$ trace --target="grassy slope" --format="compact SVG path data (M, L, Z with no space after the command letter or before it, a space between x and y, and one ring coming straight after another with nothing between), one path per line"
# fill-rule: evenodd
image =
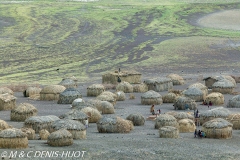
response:
M115 69L119 67L126 68L134 68L153 69L153 67L165 67L171 65L172 68L177 67L181 64L182 68L190 67L197 67L202 61L194 63L186 63L194 59L193 54L210 53L214 55L218 50L209 49L209 44L213 41L221 43L225 43L227 37L235 38L240 36L240 32L203 28L189 25L187 22L188 17L195 13L199 13L204 14L219 10L234 8L240 8L240 4L229 4L221 5L217 3L203 3L191 4L179 3L173 0L171 1L162 0L157 2L153 0L145 1L136 0L126 1L103 0L103 1L87 3L85 2L60 2L42 1L20 4L4 3L0 5L0 19L5 23L0 23L0 38L1 74L0 83L26 81L38 81L41 83L56 83L60 81L62 77L67 76L74 75L82 81L88 80L97 75L99 76L104 72ZM212 62L205 58L206 65ZM214 62L215 67L222 66L217 63ZM228 67L237 66L237 64L233 63ZM56 72L56 68L60 68L60 72ZM162 42L162 38L167 40ZM173 39L175 36L180 38Z

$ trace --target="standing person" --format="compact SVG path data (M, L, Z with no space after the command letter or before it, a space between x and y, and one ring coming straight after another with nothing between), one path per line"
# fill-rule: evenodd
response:
M121 80L119 76L118 75L118 80L117 78L118 83L121 83Z
M155 115L155 110L153 108L152 115Z
M202 138L201 130L199 130L198 133L199 138Z
M195 129L194 136L194 138L197 138L197 129Z
M159 115L160 113L161 115L161 110L160 109L157 110Z
M150 113L153 113L154 111L154 103L150 108Z

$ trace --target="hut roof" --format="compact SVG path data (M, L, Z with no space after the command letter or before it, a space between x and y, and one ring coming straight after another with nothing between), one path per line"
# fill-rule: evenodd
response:
M0 87L0 94L3 94L8 93L12 95L15 93L10 89L6 87Z
M182 92L184 93L182 94L187 95L192 96L190 95L195 96L199 96L203 95L203 91L201 89L194 87L190 87L192 88L188 88L188 89Z
M170 82L173 80L171 78L163 77L160 78L150 79L144 80L144 83L149 84L153 84L157 83L160 84Z
M60 85L49 85L47 86L46 86L41 90L40 95L41 93L50 94L58 94L62 92L66 89L64 86Z
M66 138L72 138L72 135L68 130L64 129L60 129L56 131L51 133L48 137L48 139L52 140L56 140Z
M201 117L228 117L230 113L231 112L227 109L223 107L218 107L213 109L205 111L204 111L200 113Z
M214 88L234 88L235 87L233 83L229 80L225 79L222 79L216 82L211 86Z
M177 102L185 103L188 102L193 102L194 100L188 97L185 97L181 96L177 98L176 101Z
M223 97L222 93L217 92L213 92L209 94L208 93L207 97Z
M237 95L233 97L229 100L232 101L240 101L240 95Z
M176 121L176 118L173 116L169 114L160 114L157 118L156 120L159 121Z
M87 89L105 89L105 87L101 84L94 84L90 85Z
M80 120L86 120L88 117L88 115L81 111L79 110L73 109L68 112L60 116L59 118L64 119Z
M195 84L191 84L188 88L194 88L192 87L202 89L207 89L207 88L204 84L200 83L193 83Z
M174 114L172 115L177 119L194 119L194 116L188 113L184 112L177 112Z
M140 75L142 74L136 71L122 71L120 72L111 72L106 74L116 75L115 76L123 77L131 75Z
M0 94L0 99L4 101L5 102L9 102L13 100L16 100L17 98L10 94L6 93L4 94Z
M166 77L173 79L174 80L184 80L180 75L176 74L170 74Z
M117 97L117 95L112 92L108 91L105 91L100 94L101 95L109 95L116 99Z
M51 127L56 130L63 129L63 128L69 130L76 130L81 131L86 130L86 127L80 122L75 120L67 119L60 119L55 121L51 124Z
M59 94L63 96L68 96L81 95L81 94L77 89L73 88L68 88L66 89L62 92Z
M12 110L11 111L11 112L20 113L28 113L37 112L37 110L32 104L26 103L20 103L17 107Z
M19 129L13 128L10 128L0 131L0 138L22 138L27 137L26 133L23 132Z
M162 96L158 93L152 90L150 90L148 91L143 94L142 94L141 98L161 98Z
M59 119L57 116L53 115L50 115L46 116L32 116L26 119L25 122L26 123L45 123L52 122L56 120L60 120Z
M5 121L0 119L0 130L4 130L5 129L10 128L8 124L7 125L7 121L6 123Z
M111 124L115 125L117 122L117 117L115 116L116 117L112 116L108 117L110 116L102 116L102 118L96 123L99 124L103 125L106 124Z
M233 125L227 121L221 118L215 118L215 119L205 122L202 126L206 128L217 128L220 129L218 128L232 127Z
M115 100L115 98L111 95L103 94L101 94L95 98L98 100L105 101L114 102Z
M240 113L232 113L234 114L230 114L226 119L231 121L232 120L240 120Z
M73 79L67 78L66 79L62 79L62 81L58 84L63 86L66 85L71 85L75 84L75 81Z

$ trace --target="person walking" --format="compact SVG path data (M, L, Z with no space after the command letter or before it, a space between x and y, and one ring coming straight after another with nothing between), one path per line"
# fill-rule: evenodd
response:
M194 138L197 138L197 129L195 129L194 136Z

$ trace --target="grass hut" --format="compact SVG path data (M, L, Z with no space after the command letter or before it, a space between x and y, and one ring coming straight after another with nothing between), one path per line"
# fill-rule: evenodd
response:
M186 89L188 90L183 91L183 95L186 97L190 98L196 101L196 102L200 102L204 100L205 100L206 97L204 93L201 89L195 87L191 87L191 88Z
M48 145L56 147L69 146L73 144L73 138L72 134L67 130L65 129L62 129L58 130L50 134L47 141Z
M133 91L133 86L128 82L123 81L117 85L116 88L117 91L123 91L125 93L132 93Z
M54 121L51 125L50 132L52 132L56 131L60 129L65 129L69 131L72 135L73 139L86 139L86 129L85 124L84 126L81 122L69 119L62 119Z
M115 112L114 107L110 102L106 101L102 101L101 103L102 111L101 109L102 113L103 114L114 114Z
M240 83L240 76L232 75L231 76L235 81L236 83Z
M207 77L203 79L205 81L205 85L210 89L212 89L213 84L218 81L223 80L227 80L232 82L235 88L236 84L236 81L230 76L222 75L221 76L217 76Z
M174 116L167 114L161 114L156 118L155 123L155 129L158 129L165 126L172 126L178 128L178 124L177 120Z
M140 126L144 125L145 121L145 119L142 114L138 113L134 113L136 114L130 114L130 115L126 117L126 119L132 121L134 126Z
M102 115L101 114L97 109L90 107L86 107L80 110L89 116L89 123L96 123L100 118L101 120Z
M73 101L71 106L73 106L70 108L74 109L79 107L78 106L85 106L85 102L82 98L78 98ZM85 107L83 107L83 108L84 108Z
M47 140L50 134L48 130L44 129L43 129L39 131L39 135L42 141L43 140Z
M193 83L195 84L191 84L188 88L200 88L198 89L202 90L203 94L204 92L204 96L205 98L208 94L208 87L201 83Z
M64 86L66 88L77 88L78 87L77 82L78 81L70 78L65 78L67 79L62 79L62 80L58 85Z
M163 100L162 101L162 96L158 93L152 90L150 90L146 92L141 96L141 104L146 105L151 105L153 104L158 105L162 104Z
M208 96L207 94L206 101L209 105L210 100L211 101L213 105L223 105L224 103L224 98L223 94L222 94L218 92L214 92L210 93Z
M183 119L187 119L194 120L194 116L186 112L173 112L173 114L169 113L166 114L170 114L174 116L177 120L178 121Z
M162 96L163 102L164 103L174 103L176 100L178 96L174 93L168 93Z
M7 129L0 131L0 148L13 149L21 149L28 148L28 141L26 133L23 132L19 129L14 128L11 128Z
M212 91L214 92L218 92L224 94L228 94L232 93L234 88L235 88L234 84L230 81L225 79L221 79L223 80L220 80L216 82L212 85Z
M115 100L120 101L124 101L126 98L126 96L124 92L122 91L118 91L114 93L117 95L117 99Z
M181 133L190 132L194 132L196 128L194 121L190 119L182 119L178 121L179 127L179 132Z
M196 110L197 106L196 102L192 99L187 97L183 97L181 96L179 97L178 97L174 103L174 109L177 110L186 110L184 109Z
M231 114L225 119L232 124L233 124L232 128L235 130L240 130L240 113L235 113Z
M6 93L4 94L0 94L0 111L3 110L11 110L15 108L16 104L16 100L17 98L10 94Z
M95 97L99 95L105 91L105 87L101 84L94 84L90 85L87 89L87 96L94 96Z
M103 101L95 99L91 99L87 101L87 105L90 107L95 108L100 111L102 110L101 102Z
M223 139L227 139L232 138L232 127L233 125L227 121L221 118L218 118L211 120L207 122L202 125L202 131L204 131L206 135L207 138L212 138Z
M240 95L237 95L235 96L230 99L229 100L227 106L229 108L240 108Z
M213 109L205 111L204 111L200 113L200 124L204 124L206 122L216 118L221 118L225 119L230 115L230 111L227 109L223 107L218 107Z
M163 126L165 127L161 127L159 130L159 137L162 138L178 138L179 136L179 132L178 128L171 126Z
M6 121L5 123L5 121L0 119L0 131L3 130L10 128L12 127L8 125Z
M113 104L114 105L116 104L116 100L117 97L114 93L114 95L116 98L114 98L112 94L103 94L104 92L95 98L98 100L103 101L107 101Z
M148 86L148 90L153 90L157 92L168 91L168 90L173 88L173 84L172 79L163 77L163 78L152 79L146 80L143 82Z
M141 83L141 75L142 77L141 73L134 71L120 71L122 72L114 71L116 72L112 72L102 75L102 83L105 84L118 84L118 77L123 81L128 82L132 84L136 84Z
M59 94L59 97L58 104L72 104L72 103L75 99L83 97L82 96L81 94L77 89L73 88L67 88L67 89L63 91L63 92Z
M145 83L142 83L138 84L133 84L133 92L136 92L143 93L148 91L148 87Z
M14 95L14 92L10 89L6 87L0 87L0 94L7 94Z
M64 86L60 85L50 85L46 86L41 90L40 95L40 100L47 100L45 101L58 100L59 98L59 94L65 90L66 88Z
M80 122L85 125L87 125L88 118L89 118L87 114L81 111L76 109L72 109L72 110L58 117L61 119L67 119L76 120Z
M35 130L35 133L39 133L39 131L43 129L47 129L49 131L51 125L55 120L59 120L59 118L57 116L53 115L49 115L47 116L33 116L26 119L24 123L24 127L31 128Z
M38 108L35 108L32 104L26 103L20 103L17 107L12 110L11 111L10 117L11 121L21 121L23 122L28 118L32 116L36 116L38 112L37 109Z
M37 87L28 87L23 93L24 97L31 97L35 95L40 95L40 93L42 89L43 88Z
M133 125L131 122L130 124L128 120L125 120L119 117L109 117L103 116L97 123L97 128L99 133L128 133L133 129Z
M27 136L28 140L35 140L36 139L35 132L32 128L27 128L23 127L22 129L21 127L21 131L25 133Z
M177 74L170 74L166 77L169 78L172 80L173 85L183 85L185 82L183 78L179 75Z

